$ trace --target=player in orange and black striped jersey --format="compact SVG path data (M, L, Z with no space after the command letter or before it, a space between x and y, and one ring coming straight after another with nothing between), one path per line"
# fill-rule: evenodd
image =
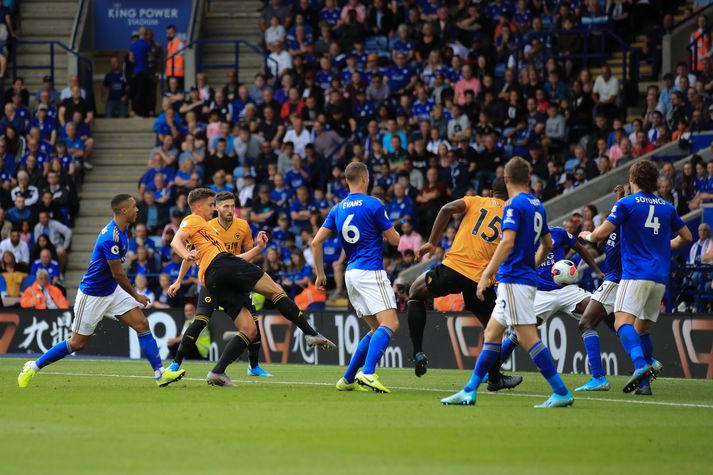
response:
M453 214L462 214L463 217L451 248L446 254L442 262L427 272L419 276L410 287L408 307L409 332L413 344L416 376L420 377L427 372L427 358L423 351L423 338L426 321L426 299L458 293L462 293L466 309L473 313L486 326L495 305L496 296L494 279L484 294L484 301L479 300L476 294L478 283L500 240L502 217L508 195L504 180L498 177L493 184L493 197L467 196L444 205L439 212L433 225L429 239L417 252L417 261L427 254L432 254ZM504 376L499 373L499 363L489 375L489 390L496 390L518 386L522 379L518 376Z

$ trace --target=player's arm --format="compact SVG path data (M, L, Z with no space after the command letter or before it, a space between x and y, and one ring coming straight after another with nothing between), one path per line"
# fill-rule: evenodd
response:
M431 233L427 242L422 245L416 254L416 260L419 262L424 255L433 253L447 226L451 219L452 215L457 214L463 214L466 210L466 205L465 200L459 199L450 202L443 206L439 211L432 227Z
M478 298L482 301L484 301L484 297L483 293L489 286L492 277L496 272L499 267L503 264L512 251L515 241L516 231L509 229L503 230L503 235L488 265L484 271L478 284L477 293Z
M177 293L181 286L186 274L190 269L194 262L184 259L179 270L179 273L175 281L171 284L167 290L168 295L171 297L175 297Z
M692 234L688 227L685 225L676 231L677 236L671 242L671 250L677 250L684 247L688 245L692 242Z
M398 246L400 242L400 235L393 226L383 232L383 236L387 243L392 246Z
M148 307L150 301L146 296L138 294L130 282L124 270L120 259L109 259L107 262L110 268L113 277L119 286L141 304L144 308Z
M316 285L318 289L323 291L326 290L327 278L324 270L323 247L324 242L331 237L332 233L331 229L321 226L312 241L311 246L315 266L316 280Z
M551 235L549 233L541 237L541 244L538 249L535 256L535 268L539 267L546 259L549 254L552 250L553 246L553 241Z
M590 233L585 231L581 232L579 236L583 240L591 242L598 242L607 239L611 233L615 231L616 225L606 219L603 223Z
M190 234L182 228L179 228L174 236L173 240L171 242L171 247L182 259L190 261L195 261L199 256L198 252L194 250L189 251L186 247L185 242L190 238Z
M603 280L604 274L600 269L596 261L587 248L577 241L572 248L576 253L580 255L586 264L596 273L598 278Z
M255 246L249 250L237 256L249 262L256 258L266 247L268 242L268 238L266 233L264 231L260 231L256 239Z

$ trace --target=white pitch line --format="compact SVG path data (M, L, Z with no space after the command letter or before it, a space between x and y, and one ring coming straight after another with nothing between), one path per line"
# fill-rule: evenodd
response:
M574 399L579 400L603 402L646 405L676 407L713 409L713 405L705 404L683 403L660 401L630 400L602 398L598 397L583 397L579 396ZM94 373L58 372L42 372L42 374L64 376L88 376L112 378L147 379L153 379L153 376ZM240 383L272 384L281 385L324 386L334 386L330 383L315 382L305 381L282 381L262 379L252 379L250 380L240 379L233 380ZM508 391L495 393L487 392L478 393L479 396L484 395L499 397L508 396L513 397L536 398L546 398L550 395L527 393L517 393ZM432 388L406 387L389 386L393 389L407 391L432 392L445 393L447 390ZM205 380L201 378L195 378L185 377L181 380L204 382Z

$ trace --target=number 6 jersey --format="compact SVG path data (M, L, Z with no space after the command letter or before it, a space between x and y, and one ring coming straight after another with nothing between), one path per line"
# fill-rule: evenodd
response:
M348 260L346 270L356 269L363 270L383 270L383 232L393 227L392 223L388 218L383 204L376 198L358 193L348 195L343 201L333 207L322 226L330 230L340 238Z
M501 226L505 202L499 199L476 196L467 196L463 198L466 208L451 248L446 254L442 263L446 266L475 282L479 282L483 272L491 259L500 240Z
M607 220L620 227L620 242L622 265L622 280L648 280L667 285L669 277L671 255L670 242L674 232L681 230L685 225L671 204L651 193L637 192L618 201L613 207Z

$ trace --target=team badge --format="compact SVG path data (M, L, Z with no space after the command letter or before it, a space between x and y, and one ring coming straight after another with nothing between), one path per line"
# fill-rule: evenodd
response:
M111 250L112 254L119 255L119 247L116 245L115 245L111 247Z
M210 296L206 296L204 300L206 304L207 303L211 303L212 299Z

